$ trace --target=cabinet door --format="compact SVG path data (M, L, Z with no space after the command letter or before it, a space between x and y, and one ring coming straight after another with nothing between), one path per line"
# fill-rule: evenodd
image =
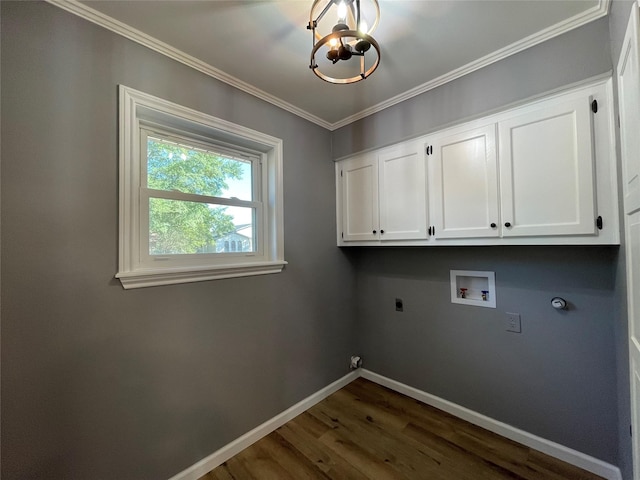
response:
M421 239L427 238L427 231L425 158L419 142L406 142L393 148L380 152L379 161L380 176L379 180L380 190L380 240Z
M590 97L564 102L554 100L541 103L522 114L499 122L500 187L503 236L538 236L584 234L595 234L595 212L593 142Z
M435 238L499 237L499 221L498 179L495 136L495 123L453 135L445 135L435 138L428 146L431 180L430 186L432 202L434 232Z
M625 37L617 69L618 79L618 102L620 114L620 127L623 176L624 212L630 214L640 209L640 136L637 131L640 124L640 72L638 46L638 26L637 13L634 7L631 14L630 20Z
M348 241L378 240L378 168L376 156L372 154L347 160L343 162L341 170L342 198L343 226L343 240Z
M640 145L638 129L640 125L640 105L639 26L639 15L638 6L634 3L631 12L617 68L618 82L618 103L620 114L620 129L623 172L624 206L627 283L628 341L629 346L631 425L633 434L632 441L634 480L640 480L640 210Z

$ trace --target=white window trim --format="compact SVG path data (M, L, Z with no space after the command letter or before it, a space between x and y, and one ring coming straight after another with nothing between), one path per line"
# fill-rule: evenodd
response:
M119 90L119 155L120 177L119 208L119 269L116 275L125 289L184 283L217 279L279 273L287 263L284 259L282 140L120 85ZM146 236L140 233L140 129L142 124L155 121L211 138L216 142L257 152L262 158L261 196L262 200L262 223L255 226L258 231L256 237L262 239L258 252L249 256L225 256L225 264L219 262L194 265L168 266L161 263L156 267L145 266L141 253L141 238Z

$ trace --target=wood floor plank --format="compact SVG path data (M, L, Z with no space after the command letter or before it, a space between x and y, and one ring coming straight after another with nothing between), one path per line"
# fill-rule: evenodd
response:
M389 480L404 480L404 477L397 472L386 463L384 459L379 458L372 454L362 447L362 442L356 443L344 438L338 432L332 431L327 433L319 440L331 448L336 455L340 456L365 475L368 479Z
M500 436L439 410L364 379L359 378L300 415L204 476L199 480L314 480L596 480L600 477Z
M419 425L409 424L405 430L408 436L422 443L442 459L443 464L448 467L452 478L488 479L513 479L526 480L526 478L519 475L469 451L456 443L455 439L450 440L439 436Z
M296 446L303 455L328 477L334 480L368 480L365 476L341 457L333 454L333 451L320 442L317 438L310 435L300 420L310 414L305 413L281 427L277 431L280 435L292 444Z
M265 437L262 445L266 453L293 477L297 480L312 480L316 479L331 480L321 469L316 468L315 464L309 461L307 457L277 431L272 434Z
M408 478L422 478L426 475L431 479L436 480L440 479L447 480L441 475L440 468L441 462L431 456L416 442L405 436L402 432L406 422L402 422L395 426L389 427L388 422L379 423L382 412L374 408L362 409L360 405L340 402L339 398L333 398L323 403L323 410L339 420L340 425L348 431L348 436L367 440L363 443L367 451L378 458L382 458L393 469Z
M238 454L238 457L245 467L251 479L268 480L298 480L292 475L277 462L274 457L273 452L269 447L269 441L267 436L255 443L249 448Z
M292 420L292 422L313 437L318 439L324 434L334 428L332 425L327 425L323 422L319 420L314 416L307 411L296 417Z
M429 429L441 436L447 438L455 433L455 422L459 420L451 415L411 398L397 393L385 387L379 386L375 389L368 388L367 384L360 382L352 382L343 389L351 393L356 397L360 398L364 402L368 402L383 408L393 415L406 418L408 422L413 422L420 425L427 425Z
M357 437L349 426L340 420L341 415L328 408L326 404L323 402L313 407L308 411L313 417L331 427L326 433L321 436L319 440L333 451L333 454L339 456L352 465L358 470L365 474L366 478L371 478L370 471L372 467L380 474L382 478L396 478L397 476L393 470L386 463L389 459L377 457L377 452L369 446L369 438L364 441L354 441L351 439L362 440L362 437Z
M354 413L365 417L375 415L377 423L389 429L401 430L408 424L409 420L405 415L399 415L386 405L381 407L375 403L371 402L366 399L362 399L356 394L347 389L341 389L326 400L338 404L348 406L353 409Z
M431 456L445 463L453 463L453 466L445 465L445 469L449 471L447 478L452 478L450 470L454 469L458 471L456 479L468 477L474 479L485 477L490 478L496 478L495 466L491 469L478 469L478 462L471 462L474 467L471 472L466 472L460 468L460 464L469 463L469 457L462 461L460 457L467 457L469 452L454 442L450 443L446 440L452 441L459 436L451 421L460 419L449 416L443 417L442 412L407 397L400 396L395 392L388 391L386 395L378 395L375 401L378 408L385 408L407 418L411 419L428 431L429 443L424 438L420 438L421 443L429 448ZM527 458L527 447L518 446L520 450L519 461L524 462ZM358 395L367 394L366 389L358 389L355 381L347 387L355 386L352 390L358 392ZM465 422L459 422L463 426L470 425ZM506 474L507 478L511 478L513 474ZM513 451L509 453L513 455L517 452ZM377 389L375 393L380 393ZM411 439L410 435L406 438Z

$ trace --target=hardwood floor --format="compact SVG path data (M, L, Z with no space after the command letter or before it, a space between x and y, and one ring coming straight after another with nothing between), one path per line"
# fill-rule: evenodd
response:
M204 476L199 480L291 480L314 479L377 480L405 479L426 480L499 480L504 479L551 480L596 480L600 477L487 431L434 408L366 380L359 378L254 444Z

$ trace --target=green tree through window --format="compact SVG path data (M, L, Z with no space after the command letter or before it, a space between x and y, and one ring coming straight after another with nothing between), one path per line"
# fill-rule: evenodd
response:
M147 184L149 189L180 192L211 197L221 197L228 188L227 179L241 180L243 175L243 161L227 158L213 152L156 138L148 137L147 146ZM150 255L175 254L189 254L205 252L218 238L235 230L234 217L227 212L227 207L208 203L158 198L150 198L149 211L149 251Z

